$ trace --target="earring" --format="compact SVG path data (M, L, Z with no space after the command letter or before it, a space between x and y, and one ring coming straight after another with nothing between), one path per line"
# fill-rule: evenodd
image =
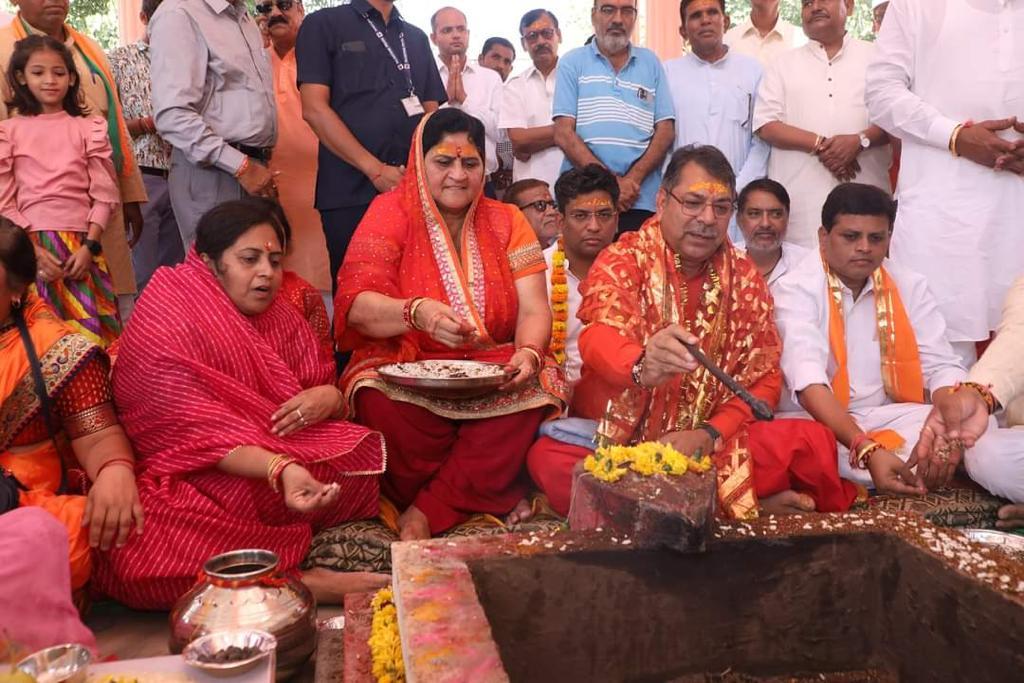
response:
M22 304L22 302L20 298L11 301L11 308L15 310L17 310L21 308Z

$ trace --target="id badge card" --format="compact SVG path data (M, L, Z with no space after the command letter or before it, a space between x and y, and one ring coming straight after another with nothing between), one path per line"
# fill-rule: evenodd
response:
M409 95L411 96L402 99L401 102L406 112L409 117L420 115L425 113L424 108L418 96L414 95Z

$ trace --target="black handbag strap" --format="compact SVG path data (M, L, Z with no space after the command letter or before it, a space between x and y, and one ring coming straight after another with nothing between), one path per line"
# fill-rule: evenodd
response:
M60 486L57 493L64 494L67 489L67 474L62 455L61 455L52 419L51 401L47 391L39 360L26 323L20 310L16 310L13 317L18 328L30 365L36 393L40 402L41 411L48 432L56 448L61 470Z

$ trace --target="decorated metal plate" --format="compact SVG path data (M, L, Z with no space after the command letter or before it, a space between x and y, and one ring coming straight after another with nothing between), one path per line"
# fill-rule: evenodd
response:
M502 364L467 360L423 360L419 361L388 364L377 369L379 375L389 383L411 389L425 394L447 398L467 398L482 395L493 391L506 382L510 377Z
M1024 559L1024 536L988 529L965 529L963 533L972 540L989 545L997 546L1019 558Z

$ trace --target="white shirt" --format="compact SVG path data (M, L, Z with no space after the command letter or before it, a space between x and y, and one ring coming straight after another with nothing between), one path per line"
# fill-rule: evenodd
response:
M840 134L858 134L870 126L864 95L865 72L874 50L873 45L847 35L840 50L830 61L821 43L814 42L779 55L770 64L761 83L754 115L754 130L758 131L768 123L777 121L828 137ZM803 151L772 149L767 176L784 185L790 192L792 200L787 240L809 247L817 246L816 230L821 226L821 209L829 193L839 183L816 156ZM888 173L891 162L891 147L887 145L863 151L858 158L861 169L853 181L875 185L888 191L890 187Z
M510 79L504 86L498 128L506 130L514 128L528 129L552 125L552 108L557 72L556 68L546 77L532 64L528 69ZM524 162L516 159L513 166L513 180L538 179L548 183L552 193L565 157L559 146L555 145L547 149L533 154L529 161Z
M1024 180L1010 173L997 172L950 154L947 147L954 127L961 122L1024 116L1024 0L894 0L889 6L867 76L866 100L873 121L904 141L898 189L899 209L891 251L892 257L928 277L955 342L984 339L999 324L1002 303L1014 279L1024 272ZM1010 141L1022 137L1012 131L999 134Z
M734 51L757 59L763 66L767 66L774 57L781 53L803 45L807 43L807 38L801 27L794 26L783 19L779 17L774 28L766 35L762 37L759 30L755 27L750 19L730 29L724 36L724 42Z
M691 144L710 144L723 152L737 174L737 188L741 189L752 180L766 176L770 147L752 132L753 110L763 69L756 60L745 55L735 54L731 50L717 62L706 62L692 52L664 63L676 114L676 149Z
M787 389L783 393L779 411L800 410L795 393L815 384L829 385L837 366L829 346L829 294L827 280L818 252L809 252L790 272L779 281L773 291L776 321L783 343L781 365ZM895 282L918 344L925 388L930 391L965 380L967 374L947 339L945 322L922 276L887 260L883 264ZM886 405L893 402L885 392L881 369L881 352L878 341L874 290L870 279L856 301L847 286L842 286L848 372L850 383L850 409L855 410Z
M791 243L784 242L781 246L781 254L780 259L766 278L770 290L774 297L777 284L783 276L792 271L807 255L811 250L805 247Z
M462 73L463 83L467 99L461 104L445 104L444 106L456 107L477 118L484 124L486 138L485 142L486 172L488 176L498 169L497 150L498 128L497 122L501 106L502 90L503 84L500 76L493 70L479 66L475 61L467 61ZM443 82L447 85L450 75L448 68L439 58L437 64Z
M567 382L571 388L580 378L582 361L578 345L578 341L583 325L577 316L582 300L579 288L581 282L569 268L569 261L566 255L565 266L565 271L568 290L568 297L565 374ZM551 294L551 273L553 256L558 247L557 242L543 251L547 267L546 280L549 302Z

